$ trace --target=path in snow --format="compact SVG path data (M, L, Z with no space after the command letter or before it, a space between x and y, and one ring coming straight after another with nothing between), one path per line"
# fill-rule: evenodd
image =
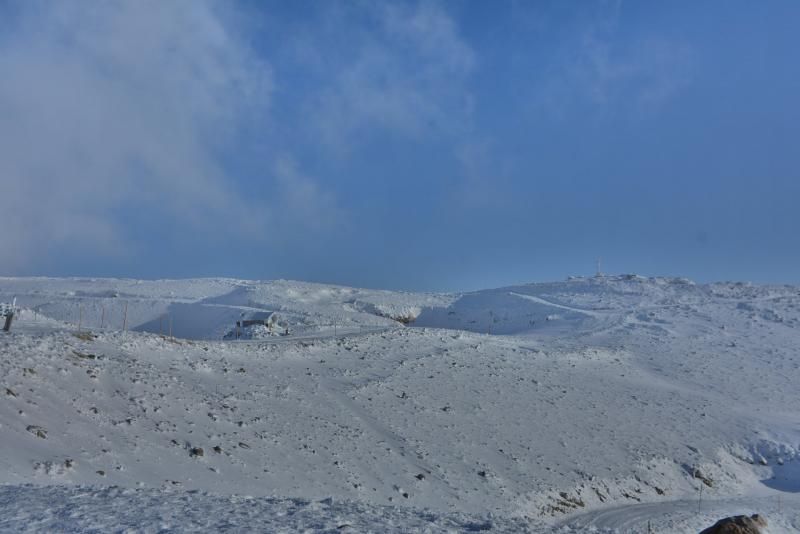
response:
M719 500L685 500L640 504L597 510L575 517L559 525L578 532L606 532L634 534L660 533L697 532L714 524L717 520L734 515L746 515L759 514L768 518L768 534L778 534L800 532L800 496L779 493L769 497L757 496L742 497Z

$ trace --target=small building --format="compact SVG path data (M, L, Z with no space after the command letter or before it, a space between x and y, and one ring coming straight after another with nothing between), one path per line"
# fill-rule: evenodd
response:
M237 327L242 328L249 327L255 325L261 325L265 326L271 330L278 327L278 323L279 319L277 314L273 312L269 316L265 318L255 319L254 318L248 319L243 319L236 322Z
M224 336L224 339L236 339L245 338L249 339L266 336L282 336L290 334L290 330L287 324L282 324L278 315L273 312L261 317L252 317L248 319L241 319L236 321L235 328Z

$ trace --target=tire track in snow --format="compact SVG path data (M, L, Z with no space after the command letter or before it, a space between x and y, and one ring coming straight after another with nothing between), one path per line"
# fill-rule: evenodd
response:
M770 496L739 497L728 499L700 501L693 499L629 505L598 510L575 516L557 526L579 532L591 531L596 532L647 533L649 524L652 532L669 532L696 531L710 526L718 520L727 516L758 513L764 515L768 520L772 517L773 528L770 532L790 532L778 519L785 519L784 514L787 510L800 508L800 496L785 494Z

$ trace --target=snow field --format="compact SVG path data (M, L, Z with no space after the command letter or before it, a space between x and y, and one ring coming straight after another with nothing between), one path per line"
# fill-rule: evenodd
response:
M432 531L477 529L488 516L494 530L529 531L642 530L647 518L662 517L667 533L698 529L719 513L766 513L774 532L791 531L798 523L791 506L800 494L799 341L800 294L796 288L721 284L700 287L682 279L605 278L513 287L461 295L398 294L291 282L260 283L223 280L163 282L0 279L0 295L13 295L57 316L93 287L103 303L136 292L141 325L155 320L146 310L181 306L225 309L225 318L196 315L196 328L229 329L228 318L275 310L307 329L296 335L247 342L171 339L148 333L101 331L77 336L76 327L24 311L12 334L0 337L0 434L0 481L10 510L16 510L15 498L69 503L73 489L34 488L26 484L81 486L73 492L102 503L106 486L116 485L134 507L162 491L166 500L186 499L184 529L197 529L192 510L240 494L253 496L263 510L288 509L301 520L297 502L321 502L333 496L335 506L302 509L318 511L286 529L333 530L336 515L359 510L379 523L393 521ZM699 512L690 505L699 496L710 504ZM63 529L81 529L80 514ZM59 529L54 507L48 524ZM400 325L416 314L411 328ZM338 337L326 328L336 322Z

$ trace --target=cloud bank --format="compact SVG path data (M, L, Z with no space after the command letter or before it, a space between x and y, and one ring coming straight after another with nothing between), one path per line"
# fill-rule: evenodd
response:
M5 227L0 236L0 259L5 270L19 269L56 250L69 250L71 254L126 255L132 226L151 216L178 227L212 233L221 231L216 221L258 217L258 210L243 200L226 176L219 156L241 123L254 113L261 113L269 103L272 83L269 68L227 29L217 4L201 1L146 1L124 2L23 2L9 5L0 25L0 72L4 72L0 90L0 205Z

